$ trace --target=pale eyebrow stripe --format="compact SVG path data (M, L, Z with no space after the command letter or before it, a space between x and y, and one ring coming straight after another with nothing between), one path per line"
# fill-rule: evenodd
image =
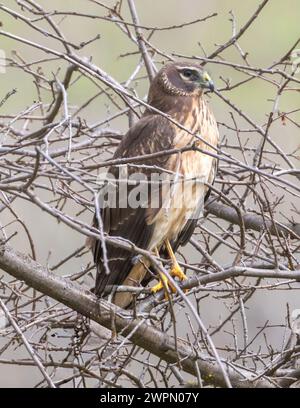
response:
M181 66L176 68L181 71L182 70L186 69L197 72L200 72L197 68L189 66Z

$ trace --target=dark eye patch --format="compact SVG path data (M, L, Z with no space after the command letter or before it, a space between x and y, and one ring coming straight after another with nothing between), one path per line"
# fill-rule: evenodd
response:
M181 73L185 78L191 80L191 81L195 81L199 79L199 75L197 71L185 68L185 69L182 70Z
M194 73L190 70L187 69L183 71L183 75L188 78L192 76L193 74Z

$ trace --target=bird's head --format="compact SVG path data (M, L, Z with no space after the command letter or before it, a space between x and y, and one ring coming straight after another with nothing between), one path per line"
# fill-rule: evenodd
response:
M165 65L158 73L156 79L159 83L165 93L173 95L185 96L196 95L201 95L205 89L209 89L210 91L214 91L214 84L208 73L198 64L185 62L175 62Z

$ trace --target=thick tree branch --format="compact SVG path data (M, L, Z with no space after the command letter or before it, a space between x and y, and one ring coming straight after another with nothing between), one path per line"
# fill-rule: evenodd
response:
M111 329L113 325L118 332L122 332L123 336L128 336L132 342L169 363L173 364L177 362L180 355L182 369L191 374L196 375L196 363L199 367L203 379L215 385L224 386L224 378L218 366L212 362L209 356L200 356L193 351L187 343L179 339L175 343L174 338L147 324L143 318L133 316L128 312L103 300L98 299L90 292L84 289L75 283L49 272L46 268L24 255L3 244L0 253L0 265L1 269L35 289L49 296L73 309L105 327ZM242 369L235 370L231 365L227 365L228 376L235 387L245 388L262 387L274 387L276 383L266 378L262 378L255 382L251 381L253 377L250 372Z
M257 231L262 231L267 227L271 235L276 235L289 236L294 239L300 239L300 224L295 224L285 225L280 223L276 223L276 228L272 221L265 221L263 217L258 215L250 214L243 214L244 225L246 229L251 229ZM206 204L206 210L210 213L231 223L238 225L240 224L239 216L235 209L228 206L211 201Z

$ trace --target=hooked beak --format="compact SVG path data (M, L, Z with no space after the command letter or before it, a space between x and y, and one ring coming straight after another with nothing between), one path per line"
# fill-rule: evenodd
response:
M212 93L215 89L215 85L211 79L210 81L209 81L205 84L204 88L206 88L210 90Z
M214 83L212 80L210 80L207 85L208 89L212 92L214 92L215 88Z

